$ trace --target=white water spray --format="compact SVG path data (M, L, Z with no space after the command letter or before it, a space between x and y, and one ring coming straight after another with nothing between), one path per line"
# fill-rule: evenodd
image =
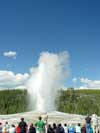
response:
M38 111L48 111L56 109L54 103L57 92L62 86L64 82L64 81L68 75L69 69L68 71L69 63L69 54L65 51L58 54L51 53L47 52L42 52L40 55L39 61L38 62L38 66L36 68L32 68L31 70L31 74L27 85L29 96L29 101L31 109L34 108ZM34 103L36 104L33 104Z

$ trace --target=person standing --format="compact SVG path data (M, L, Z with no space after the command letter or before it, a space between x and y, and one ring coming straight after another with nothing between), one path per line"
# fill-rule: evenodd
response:
M24 118L21 118L21 122L19 124L20 129L20 133L26 133L27 129L27 124L24 120Z
M86 133L86 125L84 123L81 128L81 133Z
M45 127L45 133L47 133L48 125L48 116L46 111L44 121L45 125L44 129Z
M65 133L64 129L61 124L58 124L57 128L56 133Z
M92 114L92 120L91 118L92 122L93 132L96 133L98 133L98 118L96 114L94 114L96 113Z
M2 132L5 133L9 133L9 130L10 126L6 120L4 127L3 125Z
M70 124L68 128L68 133L74 133L75 131L75 130L72 124Z
M16 133L15 125L12 124L9 129L9 133Z
M33 123L32 122L29 128L28 133L36 133L36 130L34 126L33 127Z
M39 117L37 122L35 123L36 129L36 133L43 133L45 130L45 124L43 120L42 121L42 117Z
M86 133L90 133L91 123L91 119L89 115L87 115L86 119L85 117L86 123Z
M75 129L76 133L81 133L81 127L79 122L75 127Z
M21 130L18 122L18 126L16 128L16 133L20 133Z
M49 124L47 129L47 133L54 133L54 131L50 124Z
M54 133L56 133L57 127L56 123L53 123L53 129Z
M63 127L65 132L66 133L68 133L68 127L66 123L65 123Z
M0 133L2 133L2 123L0 121Z

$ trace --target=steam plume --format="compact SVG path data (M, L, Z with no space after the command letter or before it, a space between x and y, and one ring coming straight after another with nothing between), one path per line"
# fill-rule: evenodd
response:
M61 88L61 86L63 86L64 81L68 75L69 69L68 71L69 63L69 55L67 51L62 52L57 54L48 52L42 52L38 61L38 66L36 68L32 68L31 71L30 77L27 85L28 89L28 91L30 99L30 104L31 108L35 108L35 110L42 111L47 111L54 110L55 108L54 102L57 92L57 90ZM33 104L34 103L36 104Z

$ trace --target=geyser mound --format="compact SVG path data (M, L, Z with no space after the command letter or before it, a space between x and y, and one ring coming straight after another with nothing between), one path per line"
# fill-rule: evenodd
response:
M54 102L57 94L58 89L60 89L63 85L65 80L69 73L69 55L67 51L62 52L57 54L48 52L42 52L38 61L38 66L34 68L31 68L30 75L30 77L28 81L27 85L29 96L29 104L32 110L33 109L34 109L38 111L46 111L55 110L55 106Z

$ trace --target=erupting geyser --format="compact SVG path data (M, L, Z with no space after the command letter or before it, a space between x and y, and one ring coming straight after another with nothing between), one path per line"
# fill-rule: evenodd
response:
M54 103L57 92L57 90L61 88L63 85L64 81L68 75L69 59L69 55L67 51L65 51L58 54L51 53L47 52L42 52L40 55L39 61L38 62L38 66L36 68L32 68L31 71L29 80L27 84L28 91L29 95L29 102L31 109L34 109L38 111L48 111L53 110L55 109L55 105Z

